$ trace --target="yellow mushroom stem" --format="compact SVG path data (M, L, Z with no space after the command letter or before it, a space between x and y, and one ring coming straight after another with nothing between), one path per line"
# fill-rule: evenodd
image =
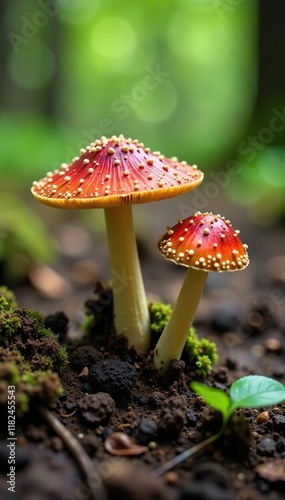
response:
M131 345L144 352L148 352L150 345L150 318L148 305L140 267L134 230L131 205L127 205L122 207L110 208L104 208L107 231L111 270L114 308L114 321L116 332L119 334L123 333L128 339Z
M208 275L207 271L193 269L189 268L178 297L169 320L156 345L154 351L154 365L159 370L166 370L171 360L176 359L180 359L189 330L193 322L196 312L204 287Z

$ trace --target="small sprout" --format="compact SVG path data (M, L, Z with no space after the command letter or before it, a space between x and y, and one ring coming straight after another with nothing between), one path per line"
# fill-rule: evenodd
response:
M256 408L280 404L285 400L285 385L268 377L256 375L250 375L237 380L231 385L230 389L229 396L223 391L217 388L209 387L199 382L191 382L190 385L193 390L203 397L206 402L214 409L218 411L222 414L222 425L219 431L193 447L184 451L170 460L154 471L155 478L164 474L216 440L222 435L235 409L240 408Z
M257 408L265 406L275 405L285 401L285 386L281 383L265 376L251 375L238 379L231 385L229 397L221 390L216 388L212 388L198 382L192 382L190 385L193 390L202 396L209 405L222 413L224 425L227 423L234 410L238 408Z
M139 445L130 437L126 434L122 432L115 432L107 437L105 441L105 447L106 451L113 455L124 456L137 456L142 454L149 450L148 446L143 446Z

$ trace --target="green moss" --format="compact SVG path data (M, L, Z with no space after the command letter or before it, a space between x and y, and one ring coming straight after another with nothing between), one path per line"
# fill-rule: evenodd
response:
M58 375L50 370L47 371L29 372L24 373L21 379L21 384L24 392L32 403L51 404L61 395L63 391Z
M196 370L197 375L203 378L205 378L207 374L208 374L211 372L212 368L212 363L208 355L199 355L195 363L196 365Z
M58 371L61 371L68 365L69 361L69 357L66 348L62 346L59 347L58 361L59 365L58 367Z
M17 306L16 298L15 297L14 293L5 286L0 286L0 310L2 306L3 308L4 306L7 310L11 309L15 309ZM5 303L5 307L4 305Z
M24 356L25 360L31 364L32 368L36 370L41 369L45 370L49 369L61 372L65 367L68 361L68 356L65 348L59 344L57 335L50 329L45 327L45 319L43 315L37 311L22 308L10 309L8 310L4 309L0 310L0 346L8 346L9 344L10 349L14 349Z
M10 341L13 336L17 333L21 326L21 322L19 318L11 308L8 308L6 299L2 299L1 303L0 314L0 345L7 345Z
M7 393L9 385L15 385L16 409L19 417L31 409L34 404L51 405L62 392L60 381L57 372L61 372L68 363L68 355L66 349L59 344L57 335L50 329L45 327L45 317L37 311L18 308L13 296L9 294L9 290L5 289L0 298L0 410L7 410Z
M203 355L207 355L209 358L212 364L215 364L218 360L217 347L215 343L208 340L209 339L202 338L200 341L198 349L200 353L203 353Z
M160 335L164 329L170 317L172 310L172 306L169 304L165 304L162 302L158 302L156 303L150 303L149 306L151 322L151 332Z
M40 330L42 327L44 330L45 326L45 318L43 314L38 311L31 309L27 310L25 310L26 316L26 317L31 319L35 321L35 324L37 328L37 330Z
M18 366L14 363L9 360L9 356L8 356L6 361L0 364L0 379L1 381L5 380L6 381L8 385L17 385L20 381L21 378L20 373L20 367Z
M188 367L197 374L197 376L204 378L208 374L211 372L213 366L218 360L216 345L212 342L205 338L199 339L196 332L195 328L191 327L184 346L182 357L186 362ZM168 304L164 304L163 302L158 302L156 303L150 303L149 306L151 322L151 331L154 337L160 336L168 322L169 319L172 312L172 306Z
M7 404L8 386L15 386L15 404L17 416L20 417L27 413L35 404L41 404L48 406L53 404L63 391L58 374L50 370L42 371L31 371L28 364L17 365L15 362L15 355L8 351L5 353L6 361L0 364L0 411L5 412L7 409Z
M212 371L213 365L218 361L217 348L215 344L209 340L204 338L200 339L198 337L195 328L191 327L188 334L185 344L182 357L190 367L198 376L203 378Z

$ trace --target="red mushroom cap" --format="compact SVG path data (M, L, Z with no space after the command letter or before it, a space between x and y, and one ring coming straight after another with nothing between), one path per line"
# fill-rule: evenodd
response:
M168 229L167 233L162 236L159 241L157 246L160 253L166 258L178 264L193 268L198 270L223 272L224 271L235 271L243 269L249 264L249 258L247 252L247 245L243 245L238 235L240 231L234 230L230 222L220 215L214 215L211 213L203 213L197 212L192 216L180 221L173 227Z
M185 162L180 162L175 158L167 159L158 152L152 152L137 140L127 139L121 135L110 138L102 137L81 150L81 156L74 158L71 164L62 164L61 169L54 172L48 172L44 178L37 182L33 182L32 193L41 203L60 208L102 208L155 201L175 196L190 191L199 185L203 179L203 173L197 169L196 165L190 166Z

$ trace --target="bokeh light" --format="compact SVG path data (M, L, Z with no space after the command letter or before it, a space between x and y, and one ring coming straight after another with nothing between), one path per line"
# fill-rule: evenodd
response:
M119 58L125 58L134 52L137 42L135 31L130 22L122 17L116 16L107 16L97 22L92 31L92 47L95 53L100 56L111 60Z

